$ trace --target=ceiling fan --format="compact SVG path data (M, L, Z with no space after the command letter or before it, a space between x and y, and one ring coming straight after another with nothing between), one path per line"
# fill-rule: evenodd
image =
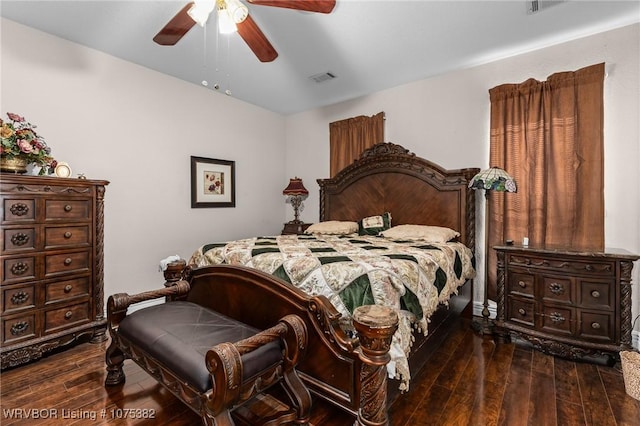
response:
M161 45L174 45L197 23L203 27L212 11L217 10L219 32L237 32L261 62L270 62L277 58L278 53L249 14L247 6L237 0L196 0L184 6L160 31L152 40ZM251 4L284 8L310 12L330 13L336 4L335 0L246 0Z

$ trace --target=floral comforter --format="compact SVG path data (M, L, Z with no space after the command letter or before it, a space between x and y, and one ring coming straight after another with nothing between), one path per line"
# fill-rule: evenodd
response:
M223 243L205 244L192 255L189 264L200 266L215 264L245 265L274 275L292 284L311 296L321 294L327 297L347 320L358 305L379 304L393 307L397 310L400 320L398 331L394 335L391 350L391 361L388 366L390 376L401 380L401 389L407 389L410 377L407 357L413 341L412 327L427 335L429 318L440 303L446 303L462 284L475 276L471 250L459 242L438 243L391 240L378 236L286 235L270 237L258 237Z

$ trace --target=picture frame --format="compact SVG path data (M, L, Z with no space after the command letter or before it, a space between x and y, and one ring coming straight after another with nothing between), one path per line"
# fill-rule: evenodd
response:
M235 207L235 162L226 160L214 159L195 156L191 156L191 208L198 208L225 207Z

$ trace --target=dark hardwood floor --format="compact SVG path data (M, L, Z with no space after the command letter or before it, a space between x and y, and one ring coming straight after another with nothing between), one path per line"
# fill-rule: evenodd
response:
M640 425L640 402L626 394L620 366L607 367L558 359L515 344L495 344L491 338L475 335L464 320L432 357L430 367L412 379L410 391L395 402L390 411L391 425ZM63 352L51 355L35 363L2 372L0 376L1 425L26 424L25 420L12 418L18 415L36 414L44 419L30 420L27 424L76 425L108 424L113 425L200 425L199 417L158 384L131 361L124 363L127 380L123 386L105 389L104 351L107 345L83 343ZM326 425L345 426L353 424L353 419L327 404L314 400L312 423L316 426ZM153 419L138 419L124 418L126 413L144 417L153 414Z

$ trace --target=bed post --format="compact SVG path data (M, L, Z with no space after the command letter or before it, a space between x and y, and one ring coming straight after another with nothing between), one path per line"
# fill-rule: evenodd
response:
M392 337L398 326L398 316L391 308L379 305L365 305L355 309L353 315L353 322L360 341L360 358L363 362L360 373L360 401L359 408L354 426L380 426L389 424L387 401L387 373L386 366L390 359L389 353Z

